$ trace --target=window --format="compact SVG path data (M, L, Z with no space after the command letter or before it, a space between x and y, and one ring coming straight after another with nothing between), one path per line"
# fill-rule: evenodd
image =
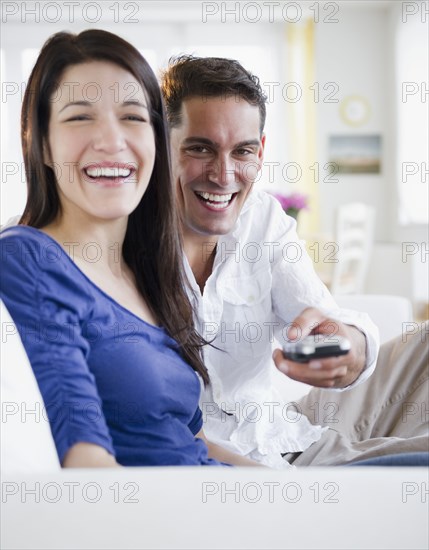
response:
M428 189L428 95L428 28L421 18L408 18L406 25L399 19L396 28L396 99L397 121L397 177L399 188L399 221L400 225L425 224L429 222L428 206L429 202Z

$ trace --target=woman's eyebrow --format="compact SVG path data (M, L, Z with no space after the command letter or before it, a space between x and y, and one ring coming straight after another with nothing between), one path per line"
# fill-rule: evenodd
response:
M149 110L146 104L143 103L138 100L125 100L122 104L121 106L134 106L141 107L147 110Z
M70 102L65 105L60 109L59 113L60 113L64 110L69 107L77 106L86 107L92 107L94 103L95 102L84 101L86 100L82 100L80 101ZM144 108L144 109L149 110L147 106L143 103L137 100L125 100L120 106L120 107L124 107L133 106Z
M60 113L67 108L73 106L78 106L91 107L92 105L92 103L88 101L85 101L81 100L83 101L70 102L68 103L60 109L59 113Z

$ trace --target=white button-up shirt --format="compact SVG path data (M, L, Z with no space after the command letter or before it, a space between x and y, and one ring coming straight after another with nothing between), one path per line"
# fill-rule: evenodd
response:
M285 215L278 202L265 192L252 191L245 204L233 232L219 238L212 272L207 281L202 296L186 258L185 265L191 288L190 297L195 309L197 330L212 344L204 347L204 358L210 377L210 385L202 391L201 404L204 420L204 430L208 439L238 453L273 467L290 467L281 457L282 453L302 451L318 440L327 428L312 425L307 418L282 399L273 380L274 364L272 358L272 350L275 339L281 344L287 340L287 327L307 306L317 307L330 317L358 327L367 337L367 364L360 376L349 388L367 379L374 369L378 351L378 330L366 314L340 309L316 274L303 242L298 239L295 220Z

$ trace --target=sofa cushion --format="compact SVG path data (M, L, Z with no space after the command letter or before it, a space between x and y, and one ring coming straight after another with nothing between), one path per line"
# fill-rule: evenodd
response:
M32 370L15 325L3 302L1 302L2 357L1 380L1 465L2 473L15 472L37 472L59 470L60 466L42 397Z

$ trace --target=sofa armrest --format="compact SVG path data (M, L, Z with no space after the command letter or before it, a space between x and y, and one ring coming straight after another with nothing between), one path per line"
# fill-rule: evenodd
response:
M384 295L354 294L356 295L335 295L334 298L341 308L351 309L368 313L373 322L377 325L380 331L380 343L383 343L401 334L407 327L406 323L413 323L413 315L411 303L408 299L400 296Z

